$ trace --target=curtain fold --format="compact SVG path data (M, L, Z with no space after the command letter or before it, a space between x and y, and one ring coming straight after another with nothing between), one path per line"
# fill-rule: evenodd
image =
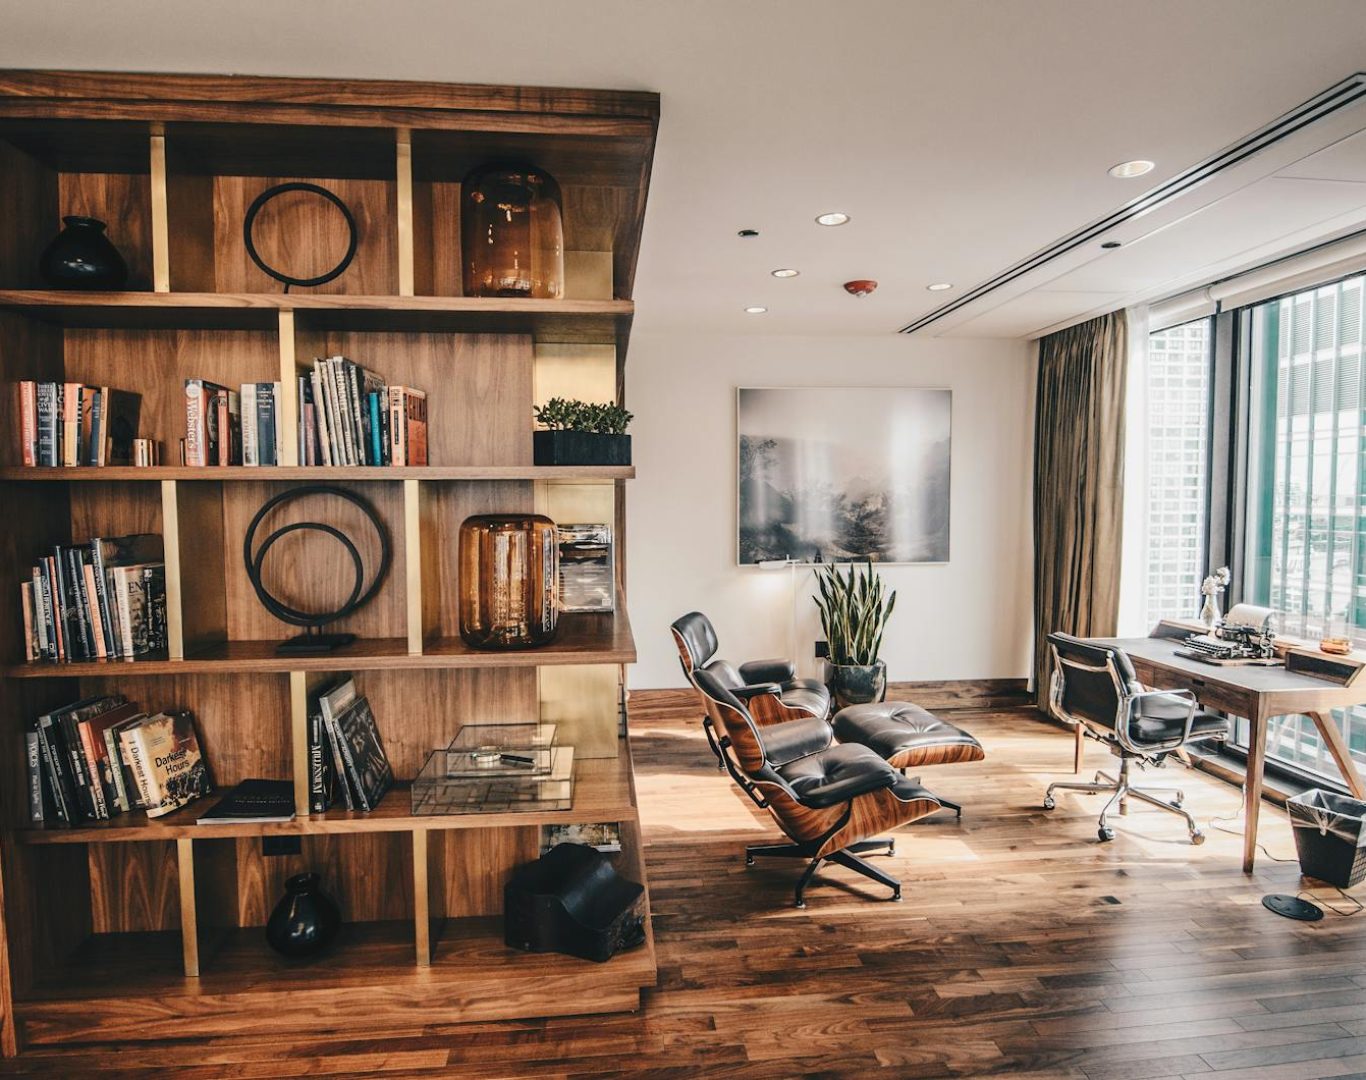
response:
M1037 701L1046 704L1050 675L1046 635L1057 630L1084 636L1109 636L1115 633L1119 606L1123 524L1123 477L1126 430L1127 328L1124 312L1115 312L1042 338L1040 342L1036 406L1034 481L1035 621L1034 684Z

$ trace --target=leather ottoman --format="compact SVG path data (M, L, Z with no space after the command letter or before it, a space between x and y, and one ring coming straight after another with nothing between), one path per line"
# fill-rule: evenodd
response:
M969 733L936 717L917 705L901 700L848 706L836 713L832 721L836 739L842 743L858 743L870 747L895 768L902 769L982 760L985 755L980 743Z

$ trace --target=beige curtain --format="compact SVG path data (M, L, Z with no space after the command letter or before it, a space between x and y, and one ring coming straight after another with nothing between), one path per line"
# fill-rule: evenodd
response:
M1046 702L1050 676L1046 635L1059 630L1083 636L1110 636L1116 632L1119 598L1122 522L1127 332L1124 312L1116 312L1044 337L1040 343L1036 411L1034 494L1035 592L1035 693L1041 705Z

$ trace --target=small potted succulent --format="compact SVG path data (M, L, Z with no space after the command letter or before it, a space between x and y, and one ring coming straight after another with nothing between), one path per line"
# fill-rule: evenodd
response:
M533 416L542 429L533 433L534 464L542 465L629 465L631 461L631 437L624 431L634 416L616 403L593 403L556 397L535 408Z
M843 574L837 564L829 564L817 570L817 583L820 595L813 598L820 612L822 627L828 647L830 687L838 708L883 700L886 692L886 667L879 654L883 633L896 599L896 591L886 592L881 579L868 560L862 567L851 563Z

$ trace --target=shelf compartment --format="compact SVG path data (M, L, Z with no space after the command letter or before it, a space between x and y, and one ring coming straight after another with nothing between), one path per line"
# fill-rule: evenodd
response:
M635 820L636 812L628 741L622 739L616 758L575 759L574 807L561 811L532 811L501 814L415 815L411 813L411 786L406 782L396 785L373 812L367 814L335 809L283 823L250 823L201 826L194 823L228 788L221 784L218 793L160 818L150 819L138 812L72 827L54 825L16 830L16 838L22 845L51 845L121 843L184 839L211 840L272 835L330 835L360 833L398 833L418 831L517 828L558 823Z
M417 968L413 959L413 926L406 921L347 924L332 950L303 967L270 952L259 928L233 930L216 942L198 980L172 975L179 953L178 934L117 935L92 939L15 1006L24 1038L34 1044L170 1039L227 1035L248 1027L257 1033L407 1027L418 1014L426 1025L636 1010L641 989L655 984L654 954L647 944L601 965L557 954L527 954L504 946L498 918L447 920L430 967Z
M234 466L204 468L176 466L141 467L119 466L69 468L0 467L0 481L22 482L195 481L299 481L320 482L417 480L422 481L458 480L463 481L552 481L558 484L593 484L635 479L635 466L436 465L396 467L317 467L287 466L268 468Z
M635 305L629 300L552 300L426 296L284 294L280 293L146 292L79 293L52 290L4 289L0 291L0 308L59 325L81 327L159 329L276 329L279 310L294 310L299 327L315 331L342 330L441 332L530 333L537 342L557 343L612 344L626 339Z

